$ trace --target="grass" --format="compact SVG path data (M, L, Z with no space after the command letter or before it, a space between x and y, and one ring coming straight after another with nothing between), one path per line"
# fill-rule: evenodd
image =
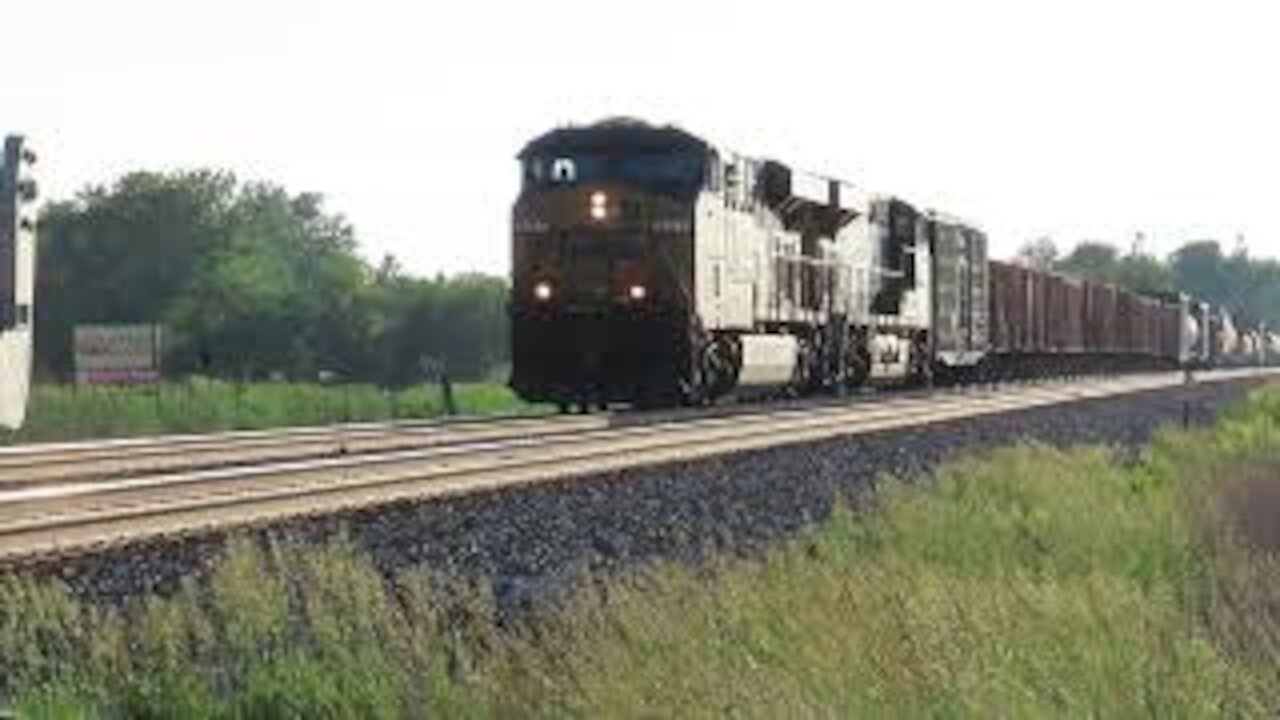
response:
M203 585L191 583L172 597L140 599L119 610L79 602L60 583L13 576L0 581L0 676L20 715L34 717L482 717L1071 716L1275 716L1280 708L1280 552L1273 520L1280 508L1280 387L1256 393L1211 431L1164 433L1137 462L1122 462L1106 449L1007 448L950 462L923 485L886 483L877 511L837 516L757 559L725 558L701 568L667 564L585 585L570 600L527 623L499 628L484 592L445 585L414 570L389 579L379 575L363 552L340 540L320 548L236 541Z
M71 440L77 439L328 424L337 422L439 417L446 414L446 405L437 386L423 386L391 392L369 385L330 386L294 383L263 383L237 384L212 381L194 381L187 383L129 387L38 385L33 389L26 426L17 433L0 433L0 443ZM495 383L455 384L454 393L458 414L481 415L543 410L523 403L506 387Z

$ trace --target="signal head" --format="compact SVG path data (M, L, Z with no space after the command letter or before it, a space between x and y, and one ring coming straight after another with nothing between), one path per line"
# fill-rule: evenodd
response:
M0 329L6 330L26 325L30 322L33 299L33 286L36 219L34 203L39 199L39 186L32 173L38 157L21 136L11 136L4 139L3 155L0 159Z

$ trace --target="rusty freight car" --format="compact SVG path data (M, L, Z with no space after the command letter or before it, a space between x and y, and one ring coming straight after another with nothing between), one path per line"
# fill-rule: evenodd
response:
M1186 301L1148 298L1106 283L1081 279L1004 262L990 261L991 356L988 363L997 376L1053 374L1177 365L1184 354Z

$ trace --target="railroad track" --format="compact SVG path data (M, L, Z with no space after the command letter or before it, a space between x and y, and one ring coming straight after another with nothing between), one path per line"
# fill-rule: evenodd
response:
M395 503L489 491L535 482L613 471L643 465L692 460L719 454L902 428L1177 386L1184 382L1181 373L1161 373L1077 381L931 392L779 409L760 407L720 416L678 413L619 423L608 416L526 418L479 422L352 426L46 446L0 452L0 560L7 561L92 552L111 545ZM1238 380L1270 373L1259 369L1201 373L1201 382Z
M0 447L0 491L46 485L53 482L133 477L161 473L362 455L525 437L539 437L615 427L652 424L688 419L813 409L884 401L883 394L866 394L843 399L823 398L787 401L766 406L754 403L719 405L710 409L679 409L570 416L540 415L484 417L443 420L416 420L212 433L33 444ZM893 397L913 397L928 393L897 391Z
M0 448L0 490L78 479L105 478L199 469L383 452L411 448L484 441L520 435L525 436L575 432L603 427L608 423L604 416L530 416L442 421L418 421L356 424L218 433L23 445Z

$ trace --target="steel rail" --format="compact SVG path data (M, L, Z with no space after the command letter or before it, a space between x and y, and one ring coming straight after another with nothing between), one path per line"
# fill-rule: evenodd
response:
M480 441L510 436L575 432L607 426L607 420L599 416L533 416L483 418L438 422L418 421L208 434L168 436L69 443L41 443L0 448L0 488L38 484L79 478L151 473L218 466L392 450L403 447L417 447Z
M533 482L609 472L644 465L686 461L715 455L931 424L1074 401L1173 387L1182 382L1180 374L1162 374L1098 381L951 392L864 405L848 405L741 416L665 422L532 437L505 438L486 442L305 462L293 462L0 492L0 559L85 552L106 545L408 501L495 490ZM1246 371L1206 375L1206 381L1226 381L1261 373Z
M862 395L849 398L815 398L762 405L750 403L718 407L710 410L690 408L582 416L541 416L478 418L442 421L408 421L191 435L178 435L63 443L44 443L0 448L0 490L82 480L140 476L223 467L245 466L456 445L520 437L535 437L608 428L617 425L643 425L680 420L693 421L718 417L741 417L764 413L815 412L861 404L885 405L911 398L930 397L963 389L950 388L942 390L899 392L888 395Z
M290 428L205 434L156 436L61 443L45 443L0 447L0 489L88 479L97 479L340 456L360 455L526 436L541 436L636 424L793 411L816 412L828 407L890 403L902 398L932 396L950 389L836 398L812 398L765 405L749 403L719 407L711 410L689 408L581 416L505 416L426 421L420 420Z

